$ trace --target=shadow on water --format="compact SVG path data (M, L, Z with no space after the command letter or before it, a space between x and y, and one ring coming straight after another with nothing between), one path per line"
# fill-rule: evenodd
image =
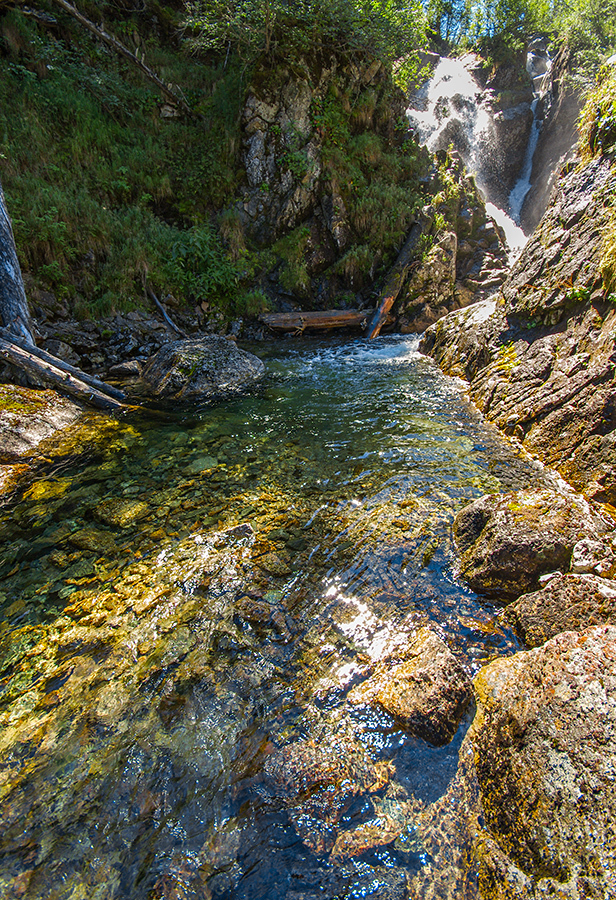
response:
M2 514L0 662L0 896L71 900L119 898L285 898L398 896L407 875L427 862L413 831L417 810L441 796L455 772L464 723L451 743L438 749L407 733L384 711L352 700L352 690L372 673L377 662L427 624L439 633L472 673L486 661L517 646L490 608L460 584L452 570L451 523L456 511L474 496L538 483L545 476L480 419L453 381L444 378L407 337L371 342L307 342L259 348L269 372L260 394L162 422L133 419L122 422L93 461L64 465L31 485L22 499ZM348 832L362 839L347 856L331 849Z

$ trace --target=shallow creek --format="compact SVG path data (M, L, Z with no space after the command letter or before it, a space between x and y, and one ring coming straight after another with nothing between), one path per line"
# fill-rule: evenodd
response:
M458 749L471 711L451 744L438 749L405 733L383 711L349 701L349 691L367 676L378 659L424 624L433 627L472 672L497 655L516 650L515 638L495 620L495 611L456 580L450 532L453 516L467 501L482 494L536 484L547 477L482 421L453 382L417 353L415 339L393 337L371 342L296 342L257 348L269 372L260 394L181 417L124 420L96 459L71 459L32 484L21 501L1 514L0 655L0 897L106 900L113 898L221 898L225 900L396 897L405 878L428 861L413 832L413 810L440 797L456 769ZM288 747L328 747L346 765L325 784L326 802L339 805L338 815L323 814L292 782L268 777L268 762ZM383 813L401 823L397 838L338 861L328 855L335 836ZM366 767L387 775L365 778Z

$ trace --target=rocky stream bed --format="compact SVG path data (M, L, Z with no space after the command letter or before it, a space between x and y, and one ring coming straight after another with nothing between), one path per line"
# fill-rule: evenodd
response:
M268 374L259 394L162 419L87 417L79 427L91 429L88 454L66 440L2 514L2 622L0 634L1 896L37 898L274 898L442 896L430 890L458 890L460 879L470 877L462 855L473 829L456 823L435 846L438 810L459 787L458 754L475 709L471 679L495 658L502 667L521 644L496 604L474 594L458 576L451 531L454 516L474 498L525 488L558 492L566 515L576 504L550 474L481 420L455 384L416 351L416 339L390 338L361 342L261 347Z

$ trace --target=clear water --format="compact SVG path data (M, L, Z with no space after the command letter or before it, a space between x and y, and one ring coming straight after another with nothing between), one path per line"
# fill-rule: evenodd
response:
M443 636L470 671L517 646L489 607L456 580L450 532L453 516L470 498L537 483L543 475L479 418L454 382L441 375L408 338L383 338L376 341L280 344L258 349L268 365L268 378L260 394L183 417L125 421L96 458L67 460L32 485L23 500L4 510L1 520L0 740L0 897L83 899L219 897L223 900L388 897L427 861L413 834L414 809L441 796L454 773L466 719L451 744L438 749L407 733L379 708L350 701L353 691L387 652L427 624ZM384 814L399 824L396 839L369 841L346 860L330 857L335 836L369 822L382 823ZM314 748L329 747L339 768L317 776L309 764Z

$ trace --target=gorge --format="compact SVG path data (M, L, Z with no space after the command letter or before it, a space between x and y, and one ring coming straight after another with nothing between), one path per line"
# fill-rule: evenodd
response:
M518 204L523 227L541 209L541 222L510 260L505 234L478 189L505 208L520 176L533 182L527 152L538 107L524 65L484 66L477 57L438 60L424 98L439 114L422 150L406 131L405 109L418 130L424 111L392 89L384 65L360 66L332 57L313 66L294 63L252 79L241 114L244 181L225 214L228 258L237 239L238 259L279 310L359 306L367 312L412 222L427 221L421 255L411 267L384 334L372 341L354 335L274 340L245 306L225 319L201 304L186 308L165 295L168 313L191 336L232 347L237 339L254 357L254 391L238 395L226 373L210 395L181 403L198 363L175 360L167 402L143 400L139 379L179 336L144 308L74 317L65 294L47 289L25 268L39 341L51 352L114 380L144 407L111 417L18 385L2 384L3 472L0 651L0 897L102 900L315 900L319 898L518 900L616 896L616 836L614 832L616 544L614 261L608 239L615 194L611 67L604 70L582 130L580 156L555 174L551 201L537 182ZM212 233L203 228L184 245L186 257L221 265ZM555 95L536 143L535 169L545 162L548 124L560 108ZM476 176L467 168L490 132L494 140ZM73 275L82 287L89 262L73 256Z

